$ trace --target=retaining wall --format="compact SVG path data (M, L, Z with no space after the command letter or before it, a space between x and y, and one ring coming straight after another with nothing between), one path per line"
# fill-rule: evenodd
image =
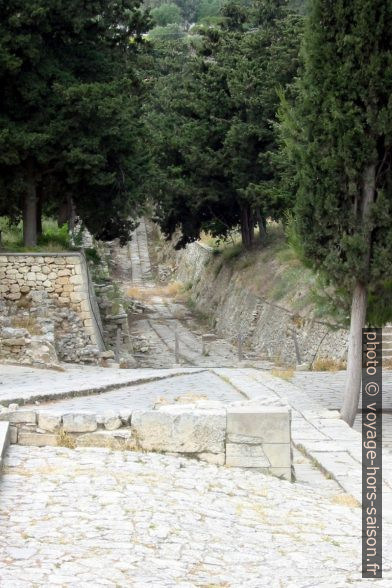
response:
M0 333L0 355L7 358L27 358L26 349L31 345L34 334L29 330L30 324L26 316L36 314L40 320L35 322L33 330L43 336L48 334L51 330L47 323L42 329L44 318L49 323L51 319L62 318L63 330L76 336L68 337L68 347L77 349L91 345L100 351L104 349L99 313L84 256L78 252L41 254L35 253L5 253L0 256L0 298L6 317L0 327L3 327ZM16 333L11 333L14 325L23 327ZM48 344L56 343L46 336ZM78 360L78 354L69 360ZM56 318L56 307L59 311ZM54 355L49 353L52 360Z
M239 333L250 348L273 360L291 364L310 363L316 358L330 358L338 361L346 358L348 339L348 331L341 329L334 329L326 323L299 314L270 300L260 297L251 284L244 283L240 275L228 264L222 264L220 256L215 256L211 248L195 241L176 254L176 262L177 266L176 277L189 287L192 299L198 309L211 317L215 331L220 336L236 341Z
M96 446L147 451L155 451L197 458L218 465L252 468L290 480L292 475L291 434L291 414L288 406L260 406L252 402L241 402L226 406L214 401L201 401L188 405L167 405L154 410L114 411L103 414L82 412L62 413L54 407L50 409L20 408L16 405L1 408L0 421L9 421L11 443L41 446L49 445L82 446Z

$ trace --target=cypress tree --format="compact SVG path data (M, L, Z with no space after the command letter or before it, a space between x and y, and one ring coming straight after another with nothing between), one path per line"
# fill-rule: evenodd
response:
M286 109L282 126L288 156L295 174L296 206L295 228L304 256L314 268L325 274L336 287L344 288L351 300L351 313L346 385L342 416L349 424L353 424L358 406L361 380L361 345L362 329L366 323L381 325L391 318L392 307L381 303L391 285L392 267L392 195L391 172L392 116L392 1L386 0L312 0L303 49L304 64L302 76L297 87L297 101L292 111Z
M91 231L98 236L127 238L132 225L127 218L139 216L144 198L139 189L141 175L145 173L147 163L143 145L144 132L139 120L143 91L137 64L143 47L142 34L148 25L148 18L140 9L140 0L88 0L82 4L77 0L0 0L0 212L15 220L23 217L25 246L32 247L36 245L42 206L55 203L60 210L71 199Z

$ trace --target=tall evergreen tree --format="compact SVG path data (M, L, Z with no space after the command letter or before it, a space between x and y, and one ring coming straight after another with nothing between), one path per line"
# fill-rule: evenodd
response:
M391 174L392 120L392 2L382 0L334 0L313 0L304 43L304 71L298 86L297 104L292 111L286 111L283 124L283 132L287 147L286 153L295 171L296 207L296 229L305 257L314 267L327 275L332 283L345 290L351 297L351 318L346 385L342 417L352 426L358 406L361 377L361 334L366 321L380 325L391 317L391 305L380 308L380 300L391 286L392 270L392 180Z
M135 195L143 168L137 173L136 162L142 164L139 115L141 85L136 76L136 59L147 22L139 9L139 0L89 0L81 5L77 0L0 0L0 170L2 179L0 197L1 212L14 217L23 214L25 245L36 245L40 203L56 200L61 205L65 195L72 197L87 223L105 233L105 227L110 227L109 234L124 236L124 219L132 210L132 199L137 209L140 199Z
M157 181L152 189L158 203L158 218L164 232L170 236L178 226L182 234L178 247L198 238L202 230L209 230L213 235L224 237L232 230L240 227L244 246L252 246L255 225L259 224L263 233L267 216L280 217L286 203L278 202L270 189L276 174L270 160L271 152L277 149L276 134L273 121L278 103L278 88L291 82L298 66L298 52L302 19L288 11L286 1L261 0L256 10L234 2L224 6L222 26L207 29L200 44L191 51L183 43L178 69L169 70L159 77L152 92L147 114L151 134Z

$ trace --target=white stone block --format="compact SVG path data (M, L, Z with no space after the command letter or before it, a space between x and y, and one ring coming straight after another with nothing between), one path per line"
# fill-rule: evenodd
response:
M83 413L72 413L63 415L63 430L66 432L91 432L97 430L97 420L95 415Z
M103 423L106 430L114 430L118 429L122 426L122 422L121 419L118 414L117 414L113 411L112 411L105 414L103 419Z
M260 439L260 442L271 443L290 443L290 412L287 408L279 407L258 407L253 405L246 407L247 406L234 408L230 407L227 410L227 432L229 436L238 435Z
M53 434L45 433L40 433L25 431L19 431L18 438L18 444L28 446L39 446L37 447L46 446L57 446L57 436Z
M226 465L234 467L268 467L271 465L269 460L263 450L262 445L251 445L227 443L226 446Z
M291 447L289 443L277 443L269 444L265 443L262 447L265 454L269 460L272 467L291 467Z
M189 410L180 405L176 406L164 407L156 411L135 411L132 415L132 429L141 447L146 450L153 450L186 453L224 453L224 448L226 417L225 411L216 409L212 410Z
M0 415L0 421L8 421L13 424L19 424L23 423L28 424L36 424L37 420L37 416L35 412L30 410L17 410L13 411L3 412Z
M48 412L38 412L38 427L46 431L53 432L60 429L62 420L60 414L56 414Z
M196 457L200 460L208 463L211 464L223 466L225 463L225 453L220 453L216 454L210 453L199 453Z

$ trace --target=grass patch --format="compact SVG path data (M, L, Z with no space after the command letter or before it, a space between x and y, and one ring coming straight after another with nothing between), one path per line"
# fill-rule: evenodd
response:
M294 368L289 368L283 369L273 368L270 373L274 376L282 379L290 381L293 377L295 372Z
M62 429L58 432L57 437L57 446L65 447L70 449L74 449L76 447L76 443L75 439Z
M354 508L360 508L360 504L357 499L350 494L339 494L333 497L332 497L331 501L335 504L349 507Z
M136 286L128 288L127 292L128 296L134 299L146 301L158 296L166 298L171 297L177 298L182 295L192 287L192 284L184 286L181 282L172 282L166 285L149 288L145 288Z
M85 254L88 261L92 263L93 265L97 266L102 262L101 257L98 252L96 248L92 247L93 248L88 248L84 249Z
M53 252L59 252L72 249L69 236L67 223L61 226L54 219L48 218L44 218L42 223L43 227L43 233L38 239L38 243L36 247L26 248L23 242L23 226L22 222L15 224L11 224L8 218L4 217L0 217L0 228L2 240L1 247L4 251L21 252L38 252L42 251Z
M222 254L222 259L226 262L230 262L237 259L241 256L244 251L244 247L243 247L242 243L235 243L233 244L225 247L222 251L221 256Z
M313 363L312 367L312 371L327 372L325 371L335 372L347 369L346 368L346 363L342 360L336 360L328 358L319 358Z

